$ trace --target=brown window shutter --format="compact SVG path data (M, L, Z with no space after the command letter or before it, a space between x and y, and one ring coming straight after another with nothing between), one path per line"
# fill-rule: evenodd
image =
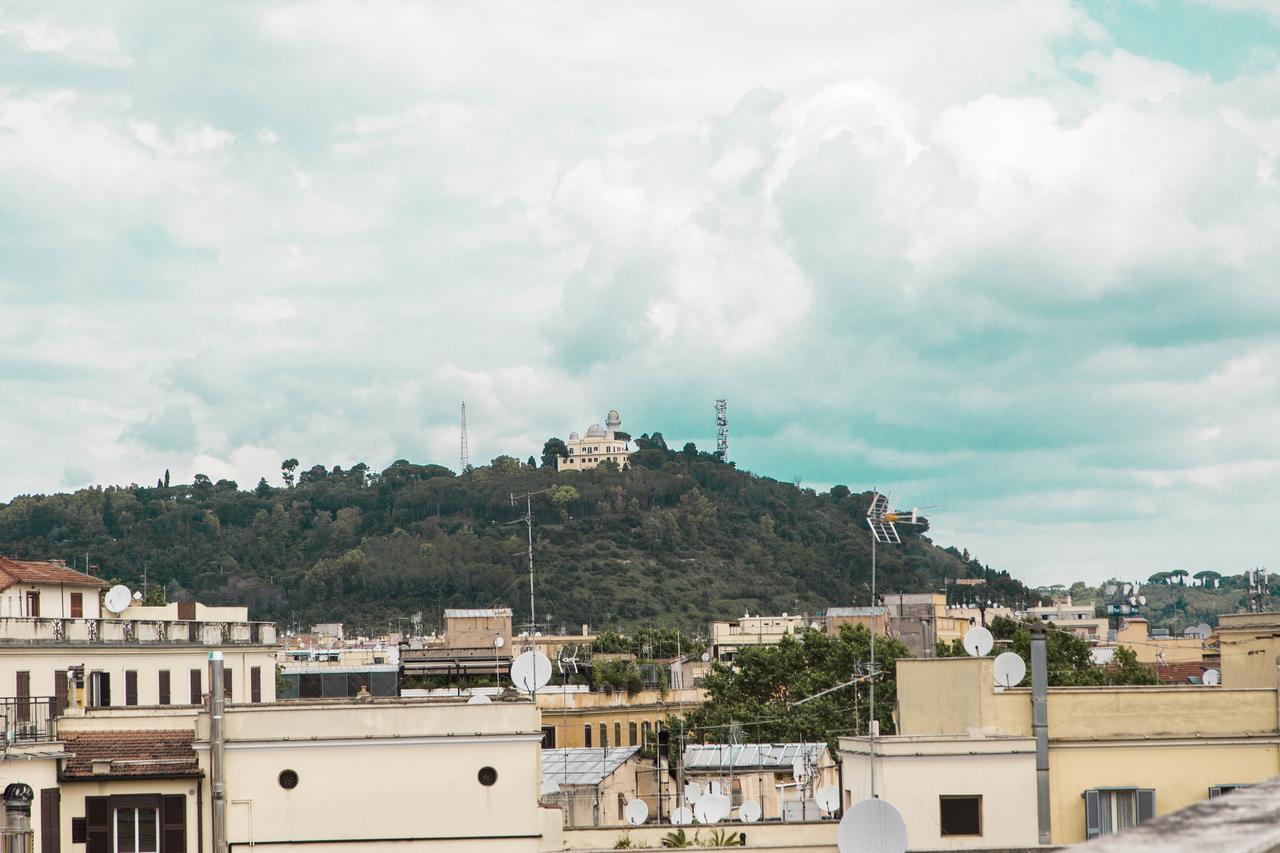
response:
M187 601L183 602L178 602L178 619L185 621L194 621L196 617L195 605L195 601Z
M185 796L180 795L166 795L161 798L161 840L160 849L161 853L186 853L186 830L185 823L186 811Z
M251 695L249 700L253 703L262 703L261 688L261 667L252 667L250 673L250 689Z
M233 671L230 667L226 667L223 672L224 690L224 698L227 702L232 701L233 691Z
M86 823L86 853L111 853L110 818L109 797L85 797Z
M30 671L17 671L16 676L16 721L21 722L29 722L31 710L29 701L30 693Z
M130 706L135 706L138 704L137 671L130 670L125 672L125 705Z
M72 592L70 595L70 618L83 618L83 594L78 592Z
M40 790L40 845L41 853L61 853L60 837L60 790L56 788L48 788Z
M201 670L197 669L191 669L189 678L190 690L190 704L197 705L202 703Z
M160 705L167 705L171 704L171 695L170 674L169 670L160 670L158 674L158 692Z
M67 691L67 670L55 670L54 675L54 703L53 716L62 716L67 706L68 689Z

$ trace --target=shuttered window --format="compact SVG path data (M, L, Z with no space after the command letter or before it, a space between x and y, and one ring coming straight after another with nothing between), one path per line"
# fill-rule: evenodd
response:
M227 702L232 701L233 691L233 671L230 667L224 668L223 679L224 697Z
M201 669L191 669L189 674L190 696L190 704L195 705L201 704L202 700L201 673Z
M54 702L55 706L53 714L57 715L62 715L67 706L68 693L67 676L67 670L55 670L54 675Z
M128 670L125 673L125 706L136 706L138 703L138 671Z
M60 853L61 849L60 836L60 790L56 788L49 788L40 790L40 845L41 853Z
M30 671L17 671L16 676L16 718L18 722L30 722L31 710L29 701L30 695Z
M161 669L158 673L158 703L161 705L167 705L171 704L171 690L170 671Z
M161 798L161 853L186 853L186 833L185 820L186 812L185 795L166 795Z
M261 688L261 667L252 667L250 671L250 703L262 703Z
M125 795L109 797L85 797L84 839L87 853L112 853L118 847L131 850L148 850L158 848L159 853L187 853L186 814L186 797L180 795Z
M72 592L70 595L70 614L71 618L83 618L83 594L79 592Z
M1102 788L1086 790L1082 793L1085 803L1086 838L1090 839L1109 834L1118 833L1153 819L1155 815L1155 790L1136 788Z
M108 797L85 797L85 814L86 853L111 853L111 840L110 829L111 817Z

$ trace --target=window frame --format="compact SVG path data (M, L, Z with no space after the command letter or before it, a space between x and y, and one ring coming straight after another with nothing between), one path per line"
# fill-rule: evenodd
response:
M951 794L949 795L939 795L939 833L941 838L979 838L984 836L983 794ZM943 809L943 803L954 803L962 801L975 801L977 810L977 833L965 832L948 832L945 827L945 820Z
M141 798L150 802L135 802L113 803L111 808L110 841L113 853L161 853L163 845L161 830L161 804L158 796ZM143 824L140 813L144 810L149 810L153 813L154 839L154 849L140 850L140 829ZM134 840L132 849L121 849L120 844L120 817L122 812L132 813L133 820Z
M1086 840L1119 833L1142 825L1154 819L1156 815L1155 789L1135 786L1107 786L1087 789L1080 793L1085 802L1085 828ZM1117 794L1130 794L1133 798L1133 822L1131 826L1116 828L1116 798ZM1101 801L1104 796L1110 799L1108 811L1108 825L1104 828L1102 818L1103 811Z

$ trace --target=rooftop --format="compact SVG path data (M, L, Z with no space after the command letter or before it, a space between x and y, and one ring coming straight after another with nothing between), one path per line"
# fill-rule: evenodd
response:
M684 754L684 765L687 770L705 769L709 770L734 769L791 769L796 759L807 752L814 763L820 762L826 751L826 745L822 743L783 743L777 744L698 745L686 747Z
M62 584L102 588L108 586L107 581L69 568L62 561L35 561L17 560L0 556L0 591L20 583L39 584Z
M64 761L60 776L65 779L88 779L108 777L174 778L202 776L193 746L193 732L188 730L108 730L100 731L68 732L62 736L66 750L73 755Z
M542 751L542 783L553 781L560 785L598 785L639 752L639 746L611 748L607 750L596 748L582 748L550 749Z
M863 606L861 607L831 607L826 609L825 615L829 617L871 617L887 614L888 608L884 606Z
M508 617L512 615L511 608L484 608L482 609L445 609L444 614L445 619L462 618L491 618Z

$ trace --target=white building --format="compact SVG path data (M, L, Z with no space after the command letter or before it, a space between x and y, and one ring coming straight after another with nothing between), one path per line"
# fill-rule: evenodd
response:
M571 433L566 444L568 456L557 459L557 470L581 470L593 468L605 462L612 462L620 468L627 468L632 452L629 440L617 436L621 431L620 414L612 409L607 416L605 425L592 424L581 437L575 432Z

